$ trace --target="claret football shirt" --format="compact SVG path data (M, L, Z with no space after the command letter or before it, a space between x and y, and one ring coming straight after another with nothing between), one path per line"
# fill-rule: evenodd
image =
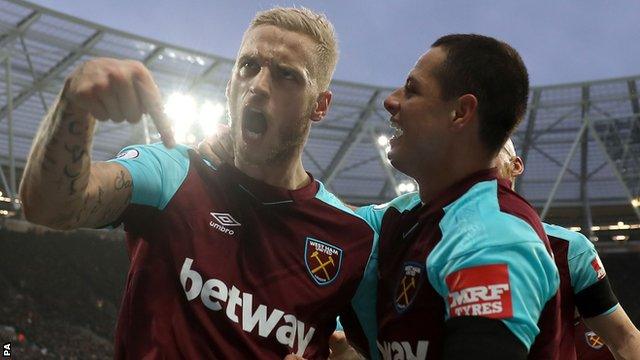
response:
M550 246L534 209L497 177L494 170L485 170L474 174L445 190L429 203L423 205L417 193L404 195L386 204L359 208L356 212L373 225L380 235L379 263L380 279L378 286L377 317L379 326L377 346L383 359L441 359L446 320L453 317L477 316L501 320L528 350L533 358L556 359L559 340L559 301L558 296L559 276L550 251Z
M581 359L575 351L590 349L582 345L595 344L598 353L608 353L607 347L598 346L599 337L592 332L580 330L576 331L575 322L575 311L576 307L582 317L588 318L612 313L618 307L618 301L610 286L605 269L591 241L581 234L562 227L544 223L544 229L549 239L559 271L560 277L562 332L560 351L563 360Z
M126 147L114 161L125 167L132 175L132 199L120 220L124 224L131 263L118 322L116 337L116 358L161 358L282 359L291 352L309 359L328 358L328 338L335 328L336 315L340 315L349 336L366 353L375 348L376 234L368 224L345 206L316 179L297 191L276 188L251 178L229 165L214 168L185 146L168 149L161 144Z

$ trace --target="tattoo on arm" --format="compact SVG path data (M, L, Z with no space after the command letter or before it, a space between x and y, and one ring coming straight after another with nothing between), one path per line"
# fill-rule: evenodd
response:
M131 186L131 180L127 179L125 179L125 175L124 171L121 170L119 174L116 178L114 182L114 189L118 191L126 188L130 188Z
M68 165L65 165L63 172L66 177L70 179L69 186L69 196L76 194L77 190L75 187L76 183L76 182L81 174L80 172L75 173L75 174L70 170Z
M68 132L72 135L83 135L87 130L87 126L82 127L80 121L76 120L73 120L69 122L68 127Z
M82 159L86 153L86 152L83 145L77 144L72 145L66 144L65 143L64 147L66 151L70 153L71 157L72 163L76 163Z

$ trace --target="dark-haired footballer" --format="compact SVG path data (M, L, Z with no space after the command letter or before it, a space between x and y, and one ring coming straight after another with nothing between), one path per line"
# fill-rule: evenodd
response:
M559 359L559 278L542 225L534 209L499 178L492 162L502 145L524 114L528 95L528 75L522 60L514 49L505 43L486 36L463 34L445 36L437 40L411 70L404 86L397 89L386 99L385 105L396 133L390 142L389 158L394 167L415 179L419 185L419 194L404 195L384 205L363 207L357 210L380 234L377 318L378 322L378 347L383 359Z
M550 241L560 276L562 334L560 347L563 359L608 358L612 357L607 348L611 349L618 359L627 359L640 358L640 333L629 318L614 294L604 267L592 242L583 235L559 226L543 223L544 229ZM518 176L524 172L525 167L521 158L517 155L512 141L508 139L496 160L496 165L502 178L509 180L513 189Z

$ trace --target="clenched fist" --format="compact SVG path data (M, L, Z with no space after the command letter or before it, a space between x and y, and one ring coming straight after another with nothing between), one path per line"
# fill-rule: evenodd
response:
M107 58L97 58L86 62L77 68L66 81L62 97L68 103L66 112L78 115L89 115L98 120L104 121L110 119L116 122L127 121L133 123L139 122L143 114L150 115L166 146L171 147L175 144L170 123L163 110L162 99L158 88L149 70L141 62L130 60L122 60Z

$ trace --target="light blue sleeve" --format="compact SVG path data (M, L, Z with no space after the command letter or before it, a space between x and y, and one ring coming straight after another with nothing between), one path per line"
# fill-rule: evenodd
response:
M364 219L376 232L380 233L382 224L383 217L387 210L393 207L394 208L401 212L412 208L421 203L419 195L416 191L399 196L387 203L376 205L369 205L357 208L354 212Z
M367 338L370 353L376 360L378 352L376 343L377 337L377 326L376 309L377 287L378 259L378 233L372 228L372 246L370 255L360 283L351 301L351 306ZM326 190L323 184L319 182L319 189L316 198L357 218L360 221L365 220L348 207L334 195ZM341 323L338 318L336 330L344 330Z
M594 284L604 277L606 273L593 244L585 236L581 234L556 225L544 224L544 228L546 233L551 236L567 240L569 242L568 259L568 263L573 291L576 294Z
M376 359L378 352L376 343L377 337L377 320L376 313L378 258L378 235L374 231L374 243L371 254L361 281L351 302L351 305L363 329L368 341L370 354Z
M537 323L546 304L557 292L559 285L559 275L553 260L544 245L530 225L519 218L502 212L496 216L487 216L485 211L460 211L458 216L444 217L440 224L442 239L427 259L427 268L429 281L446 302L447 318L458 316L478 316L500 319L529 350L539 331Z
M188 146L178 145L170 150L161 143L148 145L137 145L125 147L111 162L115 162L125 167L129 172L132 178L132 204L151 206L161 210L165 208L185 179L189 169Z

